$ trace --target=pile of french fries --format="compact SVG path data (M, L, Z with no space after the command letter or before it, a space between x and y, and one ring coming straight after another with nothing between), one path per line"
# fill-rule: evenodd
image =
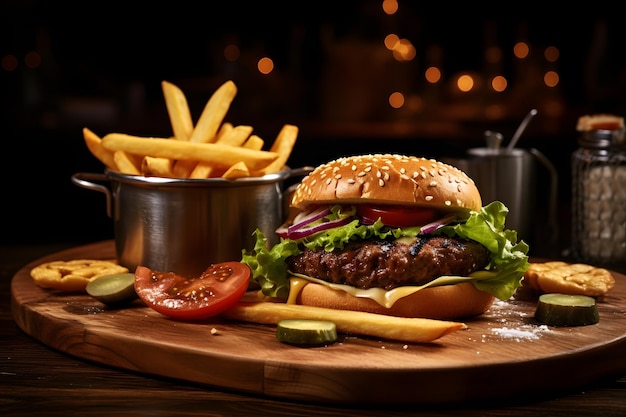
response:
M246 125L233 125L224 119L237 92L237 88L233 81L228 80L215 91L206 104L196 124L194 125L186 97L180 88L167 81L162 81L162 88L174 136L167 138L141 137L118 133L110 133L101 138L88 128L83 129L84 140L90 152L109 169L123 174L198 179L219 177L229 179L261 176L283 170L291 154L298 135L298 126L287 124L283 126L268 151L263 149L265 141L253 132L253 127Z

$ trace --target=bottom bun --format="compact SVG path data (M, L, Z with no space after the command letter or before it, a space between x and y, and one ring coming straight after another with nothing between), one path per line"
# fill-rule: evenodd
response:
M393 306L389 308L382 306L372 299L356 297L339 290L335 290L324 285L309 282L301 291L297 299L298 304L336 309L361 311L403 317L412 317L451 320L476 316L485 312L494 303L494 298L491 294L478 290L472 283L465 283L427 288L402 298L395 302Z

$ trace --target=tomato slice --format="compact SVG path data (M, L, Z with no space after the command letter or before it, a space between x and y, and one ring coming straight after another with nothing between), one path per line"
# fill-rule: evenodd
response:
M248 266L239 262L234 261L212 264L199 277L187 278L171 272L160 272L154 271L144 266L137 266L135 273L135 290L142 301L157 312L172 318L184 320L199 320L214 316L232 307L241 299L248 287L250 276L250 270Z
M388 226L402 227L419 226L425 225L435 220L440 217L439 213L435 209L401 207L395 206L381 206L357 205L357 214L362 217L366 223L372 223L380 218L382 223Z

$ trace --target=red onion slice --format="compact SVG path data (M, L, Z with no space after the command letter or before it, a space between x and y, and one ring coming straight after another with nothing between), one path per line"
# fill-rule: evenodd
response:
M275 230L275 232L279 237L284 238L288 238L288 229L286 226L282 225L280 227Z
M444 226L456 219L457 215L450 215L436 221L430 223L421 227L420 234L423 234L422 235L431 233Z
M352 217L344 217L339 219L331 221L321 223L311 227L302 227L296 230L288 232L288 238L295 240L301 239L324 230L326 230L337 227L342 226L352 221Z
M322 206L312 211L304 212L299 213L294 219L294 221L292 225L288 227L288 233L290 233L301 228L302 227L325 216L330 213L330 208L327 206Z

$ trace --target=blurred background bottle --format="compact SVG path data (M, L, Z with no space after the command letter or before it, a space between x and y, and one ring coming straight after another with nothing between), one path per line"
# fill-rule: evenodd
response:
M575 260L601 265L611 266L626 262L626 144L624 138L624 119L618 116L603 114L579 117L577 129L579 133L578 143L580 147L572 154L572 254Z

